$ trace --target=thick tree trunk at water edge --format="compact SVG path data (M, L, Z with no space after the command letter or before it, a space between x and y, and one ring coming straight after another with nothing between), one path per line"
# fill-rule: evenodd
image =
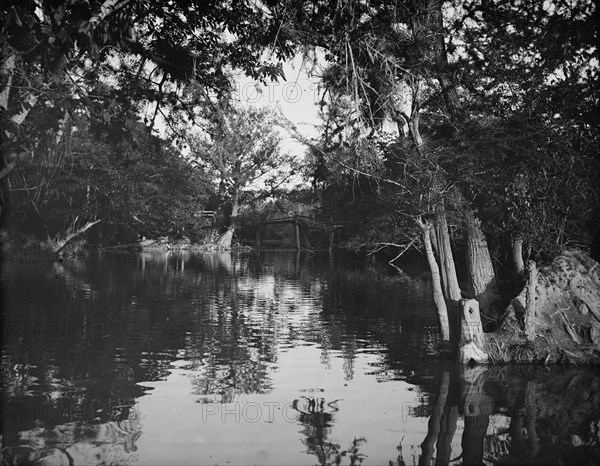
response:
M437 253L438 253L445 296L450 302L457 303L462 298L455 267L451 245L447 221L445 212L441 212L436 215L435 222L435 235L437 243Z
M477 301L472 298L467 300L461 300L461 329L459 347L459 356L458 358L460 363L468 364L472 361L476 363L484 364L488 362L488 356L484 349L485 345L485 339L479 311L479 305Z
M497 308L500 302L500 295L488 247L485 237L482 231L480 222L470 210L465 213L466 229L466 244L467 266L468 291L472 298L476 299L479 303L479 308L484 320L484 324L490 321L494 321L499 317Z
M233 236L237 225L237 218L239 211L239 188L236 183L234 190L232 201L232 212L230 218L230 223L227 231L220 236L217 242L217 247L221 249L231 249Z

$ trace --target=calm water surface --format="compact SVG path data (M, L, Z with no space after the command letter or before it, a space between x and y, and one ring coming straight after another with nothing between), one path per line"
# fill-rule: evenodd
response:
M96 261L69 261L60 266L36 262L10 262L3 265L2 282L5 302L2 368L2 464L176 464L416 464L600 464L600 374L593 369L531 367L461 368L439 356L439 339L427 271L419 260L402 264L403 274L383 263L282 253L215 254L159 253L105 257Z

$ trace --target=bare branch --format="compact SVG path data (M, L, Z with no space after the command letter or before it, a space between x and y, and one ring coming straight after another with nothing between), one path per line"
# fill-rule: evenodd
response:
M403 245L395 243L385 242L378 242L372 245L376 247L370 252L366 254L368 255L372 255L389 246L397 247L399 248L403 247Z
M404 247L404 248L398 255L388 262L390 264L391 264L401 257L410 247L412 247L415 242L416 242L416 238L414 238L409 244Z

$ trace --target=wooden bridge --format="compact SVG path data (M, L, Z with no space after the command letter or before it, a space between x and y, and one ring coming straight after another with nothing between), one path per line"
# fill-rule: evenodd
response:
M261 226L274 225L293 225L295 234L295 245L297 250L301 250L301 229L305 229L305 231L315 231L324 232L328 235L329 251L331 253L339 236L338 232L352 222L346 222L336 221L330 218L309 216L305 216L295 213L291 213L286 217L282 217L264 220L257 222L240 224L239 227L257 227L256 240L256 246L261 247ZM311 248L309 243L307 249Z
M193 216L196 218L205 218L214 219L216 215L216 211L204 210L198 210L194 212Z

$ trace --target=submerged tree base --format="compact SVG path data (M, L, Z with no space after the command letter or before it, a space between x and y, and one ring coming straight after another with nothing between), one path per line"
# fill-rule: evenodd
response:
M488 354L490 363L541 363L545 364L562 363L586 365L600 365L600 265L581 251L569 250L560 254L550 266L537 270L534 264L530 264L528 281L521 293L512 300L506 311L501 325L497 332L486 334L483 349Z

